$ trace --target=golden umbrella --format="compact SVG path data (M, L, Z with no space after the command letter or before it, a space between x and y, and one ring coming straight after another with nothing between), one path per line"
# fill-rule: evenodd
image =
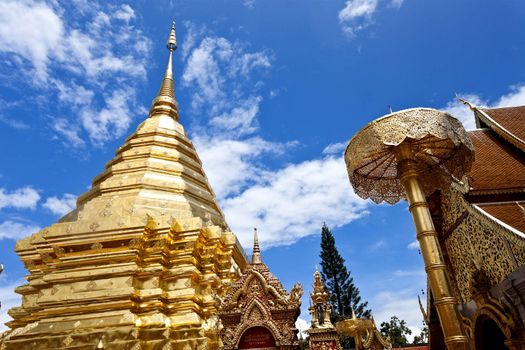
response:
M456 119L444 112L426 108L413 108L389 114L368 124L352 138L345 152L345 160L351 183L356 193L363 198L369 198L378 203L385 201L392 205L402 199L407 199L414 222L432 293L448 349L469 349L469 341L464 332L460 314L457 308L457 301L451 292L450 283L437 236L425 196L455 180L459 179L470 170L474 156L473 146L462 124Z

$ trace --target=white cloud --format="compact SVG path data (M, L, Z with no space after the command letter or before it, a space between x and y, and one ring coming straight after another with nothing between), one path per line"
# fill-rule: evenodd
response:
M299 330L300 334L298 334L298 338L300 335L305 340L308 335L309 334L305 331L308 330L310 327L310 322L309 322L304 319L300 317L299 317L295 323L295 327Z
M250 9L254 7L255 3L255 0L243 0L243 5Z
M17 189L11 192L7 192L4 188L0 188L0 209L8 207L19 209L35 209L40 197L37 190L29 186Z
M516 85L511 87L511 90L508 94L501 96L494 106L496 108L500 107L517 106L521 106L525 105L525 85Z
M193 49L188 52L183 74L183 83L192 94L194 121L200 114L213 116L196 129L192 137L228 222L243 244L250 246L252 227L259 227L261 243L266 247L293 243L303 237L318 233L318 229L325 221L332 226L343 225L365 214L367 203L356 196L351 189L343 160L330 154L339 146L335 145L329 146L325 157L270 169L263 165L264 157L277 156L294 147L295 142L283 143L268 141L256 135L259 126L258 117L260 106L263 101L258 89L264 84L260 76L271 68L272 57L264 51L247 52L245 45L222 38L204 34L207 30L193 31L191 38ZM207 133L212 128L213 134Z
M76 200L77 196L67 193L60 198L55 196L47 198L42 206L48 209L55 214L61 215L62 216L75 209L76 205Z
M130 110L131 102L134 98L134 90L128 89L115 89L111 95L105 97L105 104L100 110L86 109L81 113L81 118L84 129L88 131L91 141L96 145L100 145L116 137L121 137L128 128L132 118L132 111Z
M0 223L0 239L15 239L17 240L25 237L31 235L31 234L40 230L40 227L30 223L28 224L10 220Z
M472 93L466 94L460 94L461 98L479 107L492 108L497 108L515 106L521 106L525 105L525 85L515 85L510 87L510 92L500 97L494 102L490 102L481 98L480 96ZM448 112L461 121L467 130L476 129L474 113L465 105L456 99L448 102L446 106L442 109Z
M348 144L344 142L340 142L338 143L332 143L327 146L323 149L322 153L326 155L340 155L345 149L347 145Z
M142 108L135 100L135 91L146 76L146 65L150 41L132 22L136 17L133 8L127 4L119 6L104 3L79 1L72 3L64 3L26 0L19 1L7 0L0 3L0 52L6 52L13 63L21 68L8 73L30 76L37 79L22 79L41 93L55 92L60 106L69 110L58 117L53 118L52 129L74 146L84 146L83 136L84 132L96 146L121 136L128 128L132 118L130 110L138 110ZM55 101L51 100L46 108L55 108ZM121 93L127 93L126 101L122 101ZM82 122L77 116L82 114ZM75 12L75 17L69 14ZM115 116L110 118L109 113Z
M357 32L367 27L371 23L372 17L377 8L378 0L347 0L343 9L339 10L338 17L343 31L347 36L351 38L356 36Z
M421 331L423 323L423 317L419 305L417 297L414 293L413 289L404 290L395 292L393 291L384 291L377 294L373 300L372 306L376 306L374 309L373 315L378 327L380 327L381 322L388 322L392 316L396 316L400 319L406 321L408 327L413 333L408 337L411 341L415 335L419 335Z
M389 4L390 7L399 8L402 6L405 0L391 0Z
M5 0L0 3L0 21L2 24L0 27L0 50L11 52L31 61L36 70L37 76L44 79L47 75L47 67L50 58L60 46L63 39L64 31L64 27L62 21L52 8L46 4L30 1L17 1Z
M376 250L380 248L385 246L386 244L387 243L383 240L378 240L370 246L370 250Z
M55 118L52 122L52 128L58 133L67 139L70 144L76 147L83 146L85 143L83 139L79 135L81 131L79 126L75 124L71 124L67 119L63 118Z
M413 249L415 250L420 249L420 246L418 241L416 240L407 245L408 249Z
M0 314L0 334L8 329L4 324L12 319L7 313L10 308L21 305L21 295L14 292L15 288L27 282L23 280L17 280L19 281L12 282L4 286L0 287L0 299L1 303Z
M211 119L211 125L219 127L228 131L234 131L240 135L253 133L257 129L256 117L259 111L259 105L262 99L261 97L253 97L240 101L238 106L235 107L230 111L224 113Z
M292 164L273 172L266 172L260 182L247 188L237 196L223 200L222 206L228 221L244 246L249 246L251 239L251 227L258 227L260 233L259 238L264 247L291 244L303 237L317 233L323 222L327 222L330 226L340 226L348 223L366 214L367 202L361 199L351 190L345 165L342 159L329 156L322 159L311 160L296 164Z
M213 188L219 200L236 195L249 183L255 181L266 172L261 166L257 164L257 159L263 155L279 154L291 145L268 142L259 137L255 137L241 140L233 139L225 139L217 137L210 138L206 136L196 135L193 140Z
M447 104L443 109L462 122L464 126L467 130L471 130L476 128L475 120L473 112L470 109L457 99L455 99L447 103ZM477 95L471 94L460 95L462 96L460 97L478 106L485 105L485 102L480 99Z
M135 18L135 13L133 9L127 4L123 4L119 10L114 13L114 18L122 20L128 23L131 19Z
M0 122L1 122L15 129L28 129L30 126L26 123L22 121L13 118L9 118L2 115L0 115Z

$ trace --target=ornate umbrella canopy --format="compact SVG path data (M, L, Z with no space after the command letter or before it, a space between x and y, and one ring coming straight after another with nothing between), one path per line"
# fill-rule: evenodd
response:
M406 197L405 191L399 179L398 172L398 161L396 157L395 147L403 143L409 143L420 174L420 180L426 195L430 194L445 183L450 182L452 178L459 179L470 170L474 157L474 148L462 124L456 119L447 113L433 109L425 108L413 108L392 113L369 123L352 138L345 152L345 160L351 184L358 195L363 198L370 198L377 203L384 201L393 204Z

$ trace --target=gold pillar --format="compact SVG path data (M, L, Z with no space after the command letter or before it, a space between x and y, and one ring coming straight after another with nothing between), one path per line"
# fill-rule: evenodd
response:
M399 162L399 177L406 191L409 208L413 218L419 243L435 304L438 314L448 350L470 350L469 340L462 326L462 319L457 306L457 300L452 293L444 261L435 229L424 193L418 178L419 174L416 160L413 156L410 144L406 141L396 147L396 156Z

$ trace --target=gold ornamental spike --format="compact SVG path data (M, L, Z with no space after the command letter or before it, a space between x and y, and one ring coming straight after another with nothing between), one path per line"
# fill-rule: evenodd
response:
M261 264L262 262L260 251L259 243L258 241L257 228L254 228L254 243L253 247L252 264Z
M167 43L167 47L169 51L169 55L167 67L157 96L153 101L153 103L149 115L151 117L158 115L168 115L178 121L179 117L178 112L178 103L176 102L174 84L172 62L173 53L177 48L175 25L173 21Z

